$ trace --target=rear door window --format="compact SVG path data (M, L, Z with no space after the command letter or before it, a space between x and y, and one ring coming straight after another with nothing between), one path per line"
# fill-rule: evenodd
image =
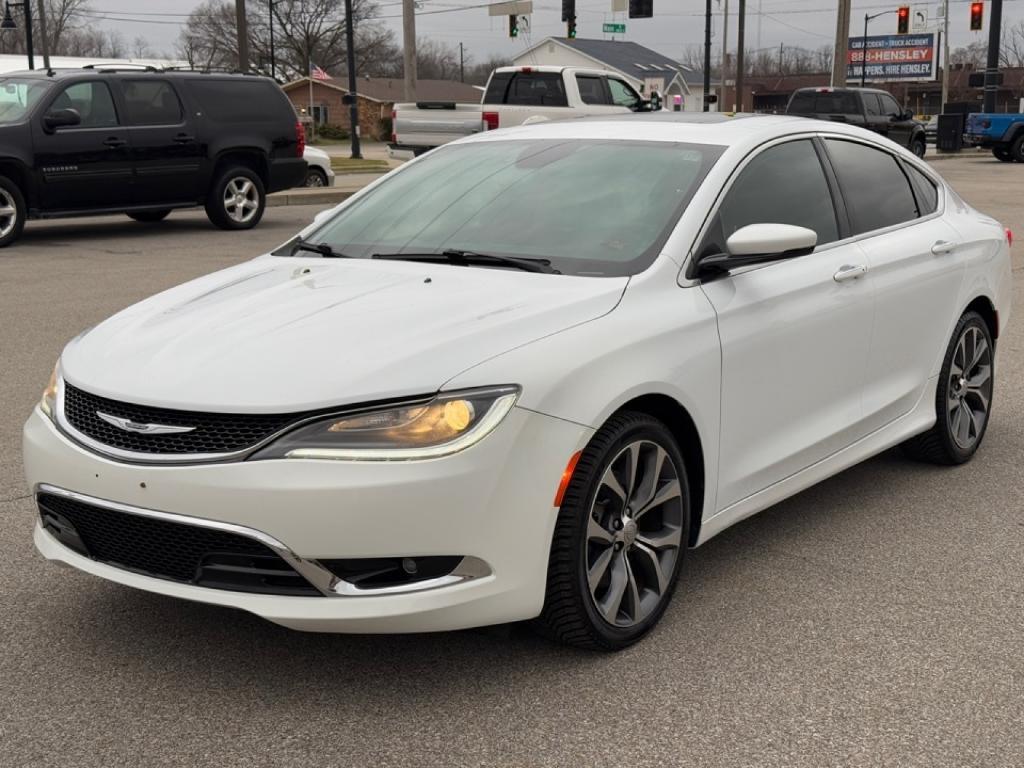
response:
M826 144L850 215L853 234L869 232L913 220L918 216L917 207L910 183L896 158L887 152L859 143L837 139L827 139Z
M161 80L123 80L121 85L125 100L127 122L132 125L172 125L180 123L182 118L181 104L173 87L169 82Z
M926 216L936 211L938 206L938 190L936 184L922 172L912 166L908 165L906 167L909 174L914 183L918 201L918 211L920 216Z
M602 77L593 76L577 75L576 80L582 102L589 105L605 105L609 104L609 99Z

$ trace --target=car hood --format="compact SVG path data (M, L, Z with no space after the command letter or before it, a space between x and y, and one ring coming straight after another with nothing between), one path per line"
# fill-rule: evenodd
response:
M618 302L629 279L563 276L496 269L419 263L267 256L181 285L119 312L69 343L61 356L62 376L74 386L105 397L159 407L226 412L288 412L429 393L465 369L508 350L608 313ZM494 385L517 383L515 370Z

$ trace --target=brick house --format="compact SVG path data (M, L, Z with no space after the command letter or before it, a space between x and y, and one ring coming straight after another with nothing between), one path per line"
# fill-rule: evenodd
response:
M311 114L317 125L349 126L349 107L341 101L348 92L347 78L334 78L327 80L312 79L312 104L310 104L310 78L302 78L281 86L300 116ZM367 139L387 139L384 120L390 120L393 104L404 101L404 83L402 79L362 77L357 81L357 92L360 134ZM413 101L444 101L476 103L481 101L483 92L481 88L456 81L418 80Z

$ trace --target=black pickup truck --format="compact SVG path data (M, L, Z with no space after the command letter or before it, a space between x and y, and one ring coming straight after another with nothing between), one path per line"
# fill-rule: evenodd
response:
M847 88L814 87L798 89L792 94L785 113L792 115L797 115L852 124L874 131L907 148L919 157L925 155L926 143L924 126L913 118L913 113L905 109L886 91L866 88Z
M224 229L248 229L260 222L268 193L302 184L306 175L303 129L289 100L272 79L250 75L168 70L98 68L39 70L0 76L0 248L19 237L27 219L114 213L124 213L141 222L159 222L174 208L204 205L212 224Z

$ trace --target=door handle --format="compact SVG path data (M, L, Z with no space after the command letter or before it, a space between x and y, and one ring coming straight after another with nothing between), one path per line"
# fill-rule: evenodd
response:
M869 268L865 265L844 265L835 273L833 279L837 282L842 282L858 278L867 273Z
M127 144L126 140L116 137L110 137L103 142L104 145L111 148L116 148L121 147Z
M195 140L195 137L191 135L183 133L179 133L174 137L174 141L178 143L189 143Z
M934 255L941 255L950 253L954 251L958 244L954 242L940 240L935 242L931 248L931 253Z

